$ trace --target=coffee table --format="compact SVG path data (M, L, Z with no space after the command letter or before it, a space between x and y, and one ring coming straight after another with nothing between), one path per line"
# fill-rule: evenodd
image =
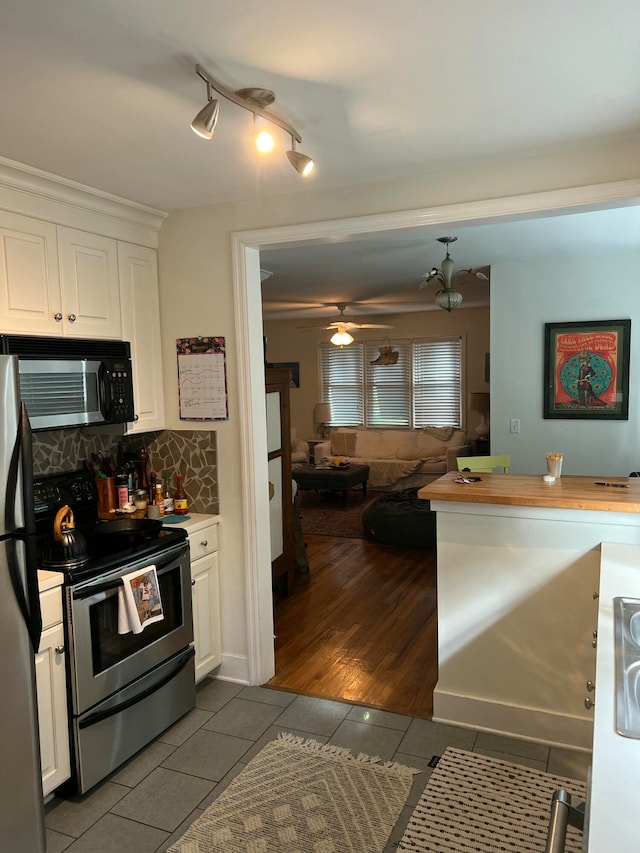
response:
M348 489L362 483L364 497L366 497L367 482L369 474L369 465L351 465L347 468L317 468L312 464L307 464L294 467L292 471L292 476L300 489L339 491L342 493L342 504L346 505Z

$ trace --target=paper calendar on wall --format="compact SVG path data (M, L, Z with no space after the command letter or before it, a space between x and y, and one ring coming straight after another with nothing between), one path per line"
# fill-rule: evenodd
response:
M228 404L226 370L225 337L211 337L195 337L176 340L177 352L180 420L228 420Z

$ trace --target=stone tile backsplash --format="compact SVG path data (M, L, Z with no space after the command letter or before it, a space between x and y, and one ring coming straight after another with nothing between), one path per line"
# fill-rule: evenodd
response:
M171 486L175 489L177 473L183 474L185 487L189 500L189 508L193 512L218 514L220 510L218 487L216 432L191 430L175 431L168 430L131 436L96 434L85 429L36 432L33 436L33 462L35 475L79 469L91 454L100 451L117 459L119 450L125 453L135 453L144 447L149 455L149 472L154 469L159 477L166 473L171 474Z

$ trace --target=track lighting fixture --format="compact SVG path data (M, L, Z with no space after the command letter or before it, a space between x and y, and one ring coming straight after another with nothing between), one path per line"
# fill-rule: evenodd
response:
M195 65L196 74L207 84L207 103L198 113L190 125L195 133L206 139L211 139L218 119L219 109L219 101L213 98L212 91L253 114L254 118L259 116L283 129L291 138L292 146L286 153L290 163L301 176L307 177L315 166L313 159L296 150L296 143L301 143L302 139L299 133L286 121L276 114L265 109L275 101L275 95L271 90L255 87L245 88L234 91L215 80L199 65ZM261 130L256 137L256 145L260 151L270 151L274 146L273 136L266 130Z
M449 245L457 240L457 236L436 238L446 246L446 256L442 263L442 269L433 268L425 274L419 285L419 289L423 288L435 278L444 285L436 294L435 301L436 305L444 310L450 312L461 304L463 300L462 294L453 289L453 282L461 274L472 275L481 280L488 281L488 276L481 271L470 268L453 272L453 262L449 253Z

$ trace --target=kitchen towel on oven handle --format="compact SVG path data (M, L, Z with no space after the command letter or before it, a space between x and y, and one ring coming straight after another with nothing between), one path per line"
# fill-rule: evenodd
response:
M122 585L118 591L118 634L125 634L131 632L135 634L141 633L149 624L162 620L164 616L155 564L122 576Z

